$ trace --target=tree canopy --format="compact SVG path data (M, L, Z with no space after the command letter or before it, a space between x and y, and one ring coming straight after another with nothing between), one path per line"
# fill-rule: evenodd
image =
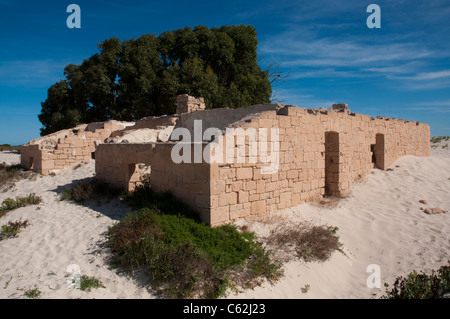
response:
M73 127L79 124L112 119L128 121L139 119L146 116L154 116L176 113L176 95L187 94L197 97L204 97L207 108L239 108L270 101L272 90L268 70L262 70L257 62L257 43L256 30L251 26L240 25L215 28L208 28L204 26L188 27L173 31L167 31L157 36L150 34L143 35L136 39L121 41L116 38L107 39L98 45L99 52L84 60L81 65L69 64L64 69L64 79L51 86L48 90L47 99L41 103L42 109L38 117L42 124L41 136L63 129Z

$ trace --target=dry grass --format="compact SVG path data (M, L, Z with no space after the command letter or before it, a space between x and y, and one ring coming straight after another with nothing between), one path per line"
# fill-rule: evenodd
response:
M15 199L11 198L5 198L0 205L0 218L8 213L9 211L14 210L18 208L25 207L31 205L36 205L42 202L42 197L38 196L37 196L33 193L26 196L17 196Z
M344 197L339 197L332 196L328 197L325 197L320 200L321 201L315 202L310 203L315 206L320 207L331 209L337 208L340 202Z
M29 223L28 220L24 220L26 221L9 221L8 224L4 225L0 228L0 240L17 237L21 230L24 228L28 227Z
M286 223L288 221L288 217L285 215L281 213L277 212L278 213L272 213L268 216L265 217L261 217L257 219L257 222L262 224L265 225L274 225L282 223ZM240 226L246 228L249 226L244 225L246 226Z
M448 136L434 136L436 137L432 137L430 140L431 143L440 143L442 141L449 141L450 139L450 137Z
M121 190L113 188L106 184L98 181L98 180L94 178L79 182L73 186L63 189L60 195L60 200L66 200L73 201L79 204L83 204L87 200L95 198L96 196L115 197L120 195Z
M35 180L39 175L37 173L23 169L19 164L15 165L8 165L4 162L0 164L0 191L6 191L14 187L16 182L24 179Z
M234 225L225 225L213 227L199 221L198 213L176 199L170 193L156 194L152 193L150 188L144 185L126 196L125 200L130 203L135 211L110 228L107 237L113 256L111 263L129 271L143 269L147 270L150 278L149 282L154 292L166 297L177 298L216 298L222 296L228 288L241 287L253 287L265 280L273 282L282 276L281 264L271 259L271 255L256 241L255 234L247 231L239 231Z
M16 146L12 146L9 144L1 144L0 147L0 151L16 152L20 152L20 147L21 147L20 145Z
M295 259L300 259L306 262L316 261L323 262L329 259L334 251L339 251L343 254L342 245L337 234L338 228L330 226L317 226L306 223L295 225L285 223L277 226L264 241L266 247L277 254L277 258L286 262Z

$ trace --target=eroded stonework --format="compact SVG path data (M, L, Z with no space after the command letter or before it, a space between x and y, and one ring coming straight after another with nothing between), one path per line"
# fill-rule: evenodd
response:
M101 122L80 125L71 129L62 130L31 141L21 147L21 163L22 167L47 175L52 172L66 168L76 164L82 161L88 161L94 158L96 146L101 143L115 131L122 130L133 123L110 121L105 123Z
M150 177L151 187L157 192L169 191L200 213L203 220L212 225L218 225L242 218L252 219L266 216L274 212L306 202L319 200L324 196L341 196L346 194L353 182L371 173L374 168L386 170L399 158L406 155L429 156L430 148L430 128L428 124L384 117L375 118L351 112L346 104L335 104L330 108L308 109L290 105L278 104L256 105L240 109L204 109L203 100L183 95L178 98L179 105L177 114L159 117L149 117L138 121L111 132L96 138L85 136L90 142L79 147L87 149L82 156L73 153L73 147L65 152L64 165L68 165L76 160L87 159L95 147L96 178L111 185L132 191L145 177ZM267 172L267 161L262 160L255 151L253 141L262 136L259 132L275 132L271 130L276 128L276 140L273 133L268 133L267 153L277 159L275 170ZM211 157L199 161L195 159L196 153L209 154L212 138L204 131L215 127L219 133L213 142L223 146L222 153L213 155L220 161L211 161ZM173 154L174 146L181 146L190 153L190 160L179 163L174 162ZM26 146L21 163L26 163L29 149L38 148L44 154L45 136L41 143ZM185 129L191 137L200 134L200 140L180 140L178 127ZM67 140L75 142L81 135L62 137L59 145L68 145ZM66 148L57 145L50 154L56 168L57 163L55 151ZM227 147L236 150L231 155L225 152ZM241 131L241 141L235 134L237 128ZM47 171L51 169L48 164L43 164ZM264 144L256 144L260 149Z

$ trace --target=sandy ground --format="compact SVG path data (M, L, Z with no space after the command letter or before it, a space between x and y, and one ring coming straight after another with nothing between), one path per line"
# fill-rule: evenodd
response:
M377 298L384 294L384 283L393 283L398 276L405 275L414 270L430 271L444 265L450 257L450 150L440 146L432 149L432 156L428 158L405 156L394 163L391 171L374 170L372 175L366 177L352 186L350 195L333 208L314 204L303 204L280 212L263 222L241 222L261 236L266 235L280 223L298 223L306 221L315 224L337 226L345 254L336 251L325 263L292 261L285 265L285 276L275 285L265 284L252 290L229 293L225 298L346 298ZM109 254L104 245L106 229L129 211L118 201L91 202L87 207L57 200L59 191L75 181L90 178L94 175L94 164L90 162L77 169L68 168L53 176L40 177L33 181L19 181L15 188L0 194L0 202L8 197L23 196L33 192L43 198L43 204L17 209L0 218L0 226L15 220L28 220L30 225L15 238L0 241L0 298L25 298L24 291L37 287L42 293L41 298L155 298L142 284L140 278L127 276L109 268L107 261ZM86 292L68 287L67 281L68 267L77 267L82 275L94 276L102 281L105 287ZM16 163L20 160L18 154L0 153L0 162ZM446 214L427 215L421 208L437 207L446 210ZM367 282L376 284L377 273L381 288L368 287ZM421 199L428 200L428 205L418 203ZM309 285L307 293L301 290Z

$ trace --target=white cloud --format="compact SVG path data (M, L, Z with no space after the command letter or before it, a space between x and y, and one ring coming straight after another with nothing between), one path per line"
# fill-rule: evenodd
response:
M319 1L299 2L285 14L284 31L265 38L260 44L259 51L269 59L275 59L283 69L290 72L292 80L304 78L379 78L383 80L390 80L392 85L400 89L433 89L446 88L450 83L450 70L436 70L437 65L446 65L450 57L450 46L448 41L441 41L446 37L449 26L442 12L450 12L450 6L444 2L438 1L411 6L406 0L379 3L382 9L382 29L374 32L365 28L366 8L369 3L363 3L356 1Z
M450 70L442 70L444 71L428 72L422 72L413 77L414 80L431 80L445 78L449 78L450 76Z
M409 108L409 110L416 111L423 111L441 113L450 113L450 107L411 107L413 108Z
M408 110L415 111L423 111L439 113L450 113L450 99L446 100L440 100L430 101L418 102L411 104L411 105L408 109Z
M18 85L23 85L31 87L46 87L64 77L63 72L64 72L64 68L68 63L59 61L45 60L20 60L16 61L9 61L0 63L0 83L5 86Z
M425 46L419 41L414 40L411 35L406 38L402 35L390 35L376 41L357 34L345 37L330 33L321 34L318 30L313 30L309 27L300 28L290 25L288 30L276 36L266 39L260 46L260 52L266 56L275 57L282 68L290 71L290 79L331 77L336 78L359 78L382 77L397 82L399 88L408 89L434 89L447 87L450 81L450 70L436 70L433 64L435 60L449 59L450 51L440 48Z
M436 100L438 101L422 102L418 102L413 104L413 106L414 106L423 107L421 106L428 107L436 107L434 106L443 107L449 107L450 109L450 100Z
M293 29L271 38L262 43L260 49L263 54L269 54L283 57L282 65L286 67L297 67L301 66L318 67L328 66L339 67L356 67L360 68L383 67L388 67L395 63L401 62L406 63L433 56L433 52L424 48L418 48L418 45L414 43L398 43L393 40L380 43L371 42L362 37L353 36L351 39L333 36L321 36L316 32L308 30L297 30Z
M412 90L420 90L435 89L450 88L450 70L441 70L437 71L433 71L412 73L407 75L396 75L394 74L386 76L390 79L395 80L401 81L404 88Z
M275 89L273 92L272 99L275 99L274 102L284 103L291 104L296 102L294 101L304 101L309 99L314 98L314 96L310 94L301 92L300 90L296 89Z

